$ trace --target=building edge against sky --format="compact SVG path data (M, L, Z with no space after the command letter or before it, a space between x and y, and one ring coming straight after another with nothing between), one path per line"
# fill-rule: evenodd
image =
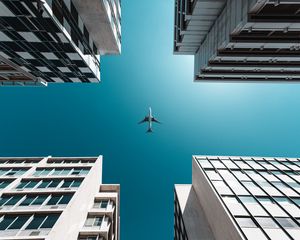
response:
M102 184L102 156L98 157L53 157L0 158L0 239L10 240L24 240L28 239L43 240L72 240L76 239L81 240L120 240L120 186L115 184L110 185L106 184Z
M192 185L175 185L174 194L174 239L204 240L277 240L300 239L300 160L295 158L279 158L206 156L193 156L192 165Z
M0 0L0 85L46 85L50 83L80 82L87 83L99 82L101 69L100 59L100 55L117 54L121 54L121 0L38 0L34 1L18 0Z

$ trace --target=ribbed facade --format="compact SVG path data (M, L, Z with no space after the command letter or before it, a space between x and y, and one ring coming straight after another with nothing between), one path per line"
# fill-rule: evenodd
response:
M195 55L195 69L194 71L195 81L236 81L240 82L249 81L261 81L265 82L270 81L300 81L299 72L299 53L300 45L298 40L300 32L300 18L299 13L300 5L299 1L255 0L220 0L216 1L190 0L177 0L175 3L175 25L174 52L178 54L188 54Z

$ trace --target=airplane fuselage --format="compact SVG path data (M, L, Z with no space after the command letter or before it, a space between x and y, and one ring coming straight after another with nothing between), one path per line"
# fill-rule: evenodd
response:
M152 129L152 120L153 116L152 115L152 111L150 107L149 110L148 123L149 129Z

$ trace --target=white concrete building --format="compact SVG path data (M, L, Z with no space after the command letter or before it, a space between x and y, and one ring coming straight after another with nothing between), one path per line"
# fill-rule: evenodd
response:
M42 240L119 240L119 200L120 190L119 185L110 185L102 184L102 156L98 157L70 157L54 158L50 157L40 158L0 158L0 239L11 240L25 240L29 239Z
M121 6L120 0L38 0L31 1L22 0L0 0L0 85L47 85L47 83L70 83L75 82L92 83L100 81L100 55L115 54L120 54L121 50Z
M194 71L195 81L237 81L241 82L248 81L300 81L300 61L299 57L300 49L299 39L300 29L300 20L299 13L300 3L296 0L216 0L212 1L208 0L175 0L174 48L174 54L186 54L195 56Z
M192 185L175 185L175 206L174 239L193 240L295 240L300 239L300 160L293 158L282 158L203 156L194 156L192 165Z

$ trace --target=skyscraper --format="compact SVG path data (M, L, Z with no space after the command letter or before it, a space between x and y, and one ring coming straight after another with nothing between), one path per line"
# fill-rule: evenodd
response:
M175 185L175 239L187 239L192 240L196 239L235 240L268 240L266 239L277 240L300 239L300 160L293 158L272 158L250 157L226 157L204 156L193 156L193 168L192 185Z
M78 82L91 83L100 81L100 55L113 54L119 54L121 51L121 8L119 0L35 0L31 1L23 0L0 0L0 84L5 85L38 85L50 83Z
M300 81L299 68L300 64L299 57L300 45L298 39L300 32L299 1L259 0L175 0L174 54L186 54L195 56L194 73L195 81L205 81L209 80L222 81Z
M22 240L29 239L44 240L48 239L55 240L119 240L119 200L120 190L119 185L110 185L102 184L102 157L56 158L51 157L39 158L0 158L0 239Z

